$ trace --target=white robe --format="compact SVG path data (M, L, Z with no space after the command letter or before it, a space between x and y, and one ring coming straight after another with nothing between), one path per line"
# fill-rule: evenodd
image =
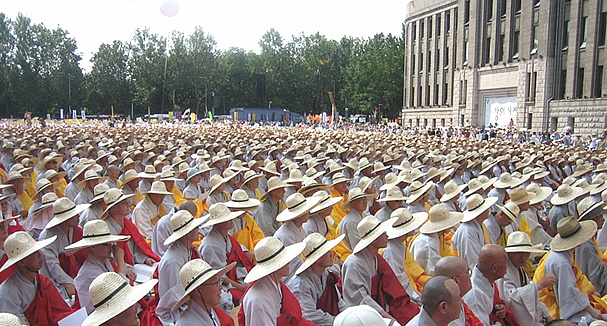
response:
M172 209L167 215L161 217L154 226L152 234L151 243L151 247L153 252L162 257L168 248L169 247L164 245L164 241L173 233L173 229L170 223L171 218L177 211L176 209Z
M89 286L96 277L105 272L115 272L109 260L101 262L90 254L81 267L74 281L75 286L81 307L85 307L89 315L95 310L89 292Z
M151 239L153 231L153 227L152 220L158 216L159 212L159 207L155 205L152 201L149 196L145 196L145 198L138 203L135 207L132 214L132 220L135 225L138 229L142 236L147 239Z
M52 228L43 230L40 235L39 240L43 240L51 237L57 234L57 239L46 247L41 249L40 252L44 257L44 262L42 268L40 269L40 273L50 279L57 288L59 292L65 299L69 299L67 292L62 284L66 283L74 285L74 281L63 269L60 265L58 256L65 251L65 247L72 243L73 229L70 229L67 236L58 225Z
M452 239L452 246L458 253L459 257L463 259L471 270L476 265L481 248L486 244L485 234L480 224L475 219L466 223L462 223L455 233Z
M347 248L351 250L356 246L361 239L361 237L358 232L357 226L359 222L363 219L363 216L356 211L355 209L351 209L344 217L338 226L339 233L340 235L345 234L343 241Z
M180 314L179 309L171 313L171 309L185 292L185 290L180 280L179 275L181 267L187 263L191 258L191 249L185 246L178 240L171 244L158 265L158 294L160 298L156 310L156 314L164 326L175 322Z
M219 319L215 313L215 312L212 308L210 315L201 307L196 303L191 300L186 302L187 304L187 308L177 319L175 326L207 325L213 326L214 325L221 326Z
M486 326L490 324L490 318L489 316L493 310L494 294L494 289L493 284L489 282L479 269L475 267L473 270L471 280L472 284L472 288L463 298L465 302L478 319Z
M269 195L265 200L261 202L259 207L254 214L254 218L260 228L266 236L272 236L280 227L280 223L276 221L276 217L281 211L280 203L275 202L271 195Z
M274 236L282 242L284 246L288 246L297 243L302 242L307 235L302 227L298 228L292 221L286 221L276 232ZM290 269L290 276L285 279L285 283L286 283L293 278L295 273L299 267L303 264L303 260L300 254L289 263Z
M436 263L443 257L440 254L440 241L438 233L425 234L421 233L414 239L410 249L416 262L423 268L427 275L433 275Z
M375 255L370 253L366 248L357 253L349 255L342 267L343 298L348 306L354 306L364 304L371 307L380 313L385 311L371 296L371 280L377 273L377 259Z
M552 237L546 232L538 221L539 218L538 213L536 208L530 206L529 209L523 212L522 215L526 220L531 232L531 239L533 244L541 244L545 247L549 247L552 240Z
M30 325L24 314L25 310L30 306L36 295L38 289L38 285L36 281L33 283L27 280L16 268L12 275L4 282L0 286L0 296L3 300L0 300L0 312L6 313L10 313L20 318L22 325Z
M281 314L280 312L282 299L282 296L280 284L275 283L268 275L259 280L252 286L248 290L242 300L242 309L244 309L244 314L246 325L269 325L267 326L276 325L277 319Z
M420 298L420 293L410 285L409 278L405 271L404 261L407 250L403 242L396 239L388 240L388 245L382 252L382 256L390 266L394 272L400 282L412 300L418 301Z
M418 314L405 325L407 326L437 326L437 325L423 308L422 308Z

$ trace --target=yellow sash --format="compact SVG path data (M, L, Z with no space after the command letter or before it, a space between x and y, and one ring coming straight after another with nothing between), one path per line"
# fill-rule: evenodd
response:
M333 229L336 229L343 218L348 212L348 210L343 210L339 207L344 204L348 199L349 198L347 194L342 195L334 189L330 196L331 197L336 197L343 196L343 199L339 202L334 205L330 215L334 222L332 226Z
M405 271L409 279L409 282L414 289L421 293L425 284L432 276L427 275L424 270L415 260L409 249L415 237L409 237L405 242L405 252L404 261Z
M247 212L244 216L245 222L245 227L241 230L234 234L233 233L233 237L241 244L246 247L249 251L253 251L255 246L259 241L265 237L264 233L259 227L251 215Z
M23 219L27 219L29 209L34 203L34 202L29 195L25 192L23 192L20 199L24 208L24 210L25 211L21 212Z
M521 214L520 217L521 222L520 223L520 231L524 232L529 235L530 238L532 238L530 228L527 222L525 217Z
M185 201L185 199L182 193L177 187L173 187L172 191L174 200L175 202L175 206L179 207L179 205Z
M37 178L37 174L36 172L32 172L30 178L25 180L25 191L30 197L30 198L34 196L36 192L35 189L34 185L35 185Z

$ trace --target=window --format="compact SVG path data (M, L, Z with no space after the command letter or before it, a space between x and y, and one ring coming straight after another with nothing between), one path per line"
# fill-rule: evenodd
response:
M451 26L450 19L451 15L449 11L448 10L445 14L445 23L446 33L449 33L451 28Z
M450 56L449 47L446 47L446 50L443 56L444 58L444 69L447 69L449 65L449 58Z
M518 59L519 57L519 43L520 31L515 31L513 35L511 47L512 51L512 58L514 59Z
M434 63L435 63L435 71L438 72L440 68L440 49L437 49L437 52Z
M465 41L464 46L463 64L463 66L467 65L468 64L468 60L469 42L467 41Z
M432 23L433 23L432 17L429 17L428 20L428 37L430 40L433 36L433 27Z
M441 126L444 127L446 126L445 122L445 118L441 118Z
M462 100L463 104L467 104L467 80L464 80L463 85L463 98Z
M513 6L515 14L516 13L520 13L521 11L521 0L514 0Z
M550 130L553 132L557 130L558 124L558 117L551 117Z
M576 91L575 98L580 99L582 98L584 86L584 68L578 68L577 83L576 87L577 85Z
M493 0L486 0L485 3L486 17L487 21L491 21L493 18Z
M562 37L563 49L561 50L565 51L568 49L569 33L569 20L565 20L563 26L563 30Z
M431 64L432 53L430 50L428 53L426 65L426 73L430 73L432 65L431 67Z
M526 73L525 86L526 86L525 91L525 99L526 101L530 101L531 99L531 73Z
M531 85L531 89L530 100L534 102L536 98L537 86L537 72L533 72L532 75Z
M426 88L425 105L428 106L430 105L430 94L431 86L429 85L428 84Z
M444 83L443 87L442 102L443 105L448 105L448 83Z
M534 25L531 30L532 42L530 52L531 55L536 54L538 50L538 40L537 33L538 25Z
M416 89L418 89L417 100L417 107L421 107L422 93L422 86L420 86Z
M498 56L497 54L498 62L502 62L504 61L505 45L505 36L506 35L502 34L499 37L499 43L497 46Z
M463 82L465 81L461 80L460 81L460 88L459 90L460 94L459 99L459 103L460 105L463 104L463 92L464 94L463 87Z
M441 17L439 14L436 19L436 30L437 36L441 36Z
M491 39L492 38L488 37L484 46L484 62L485 64L489 64L491 60Z
M506 13L507 7L506 8L507 3L506 0L499 0L499 4L500 10L499 14L500 14L502 18L504 18L506 17Z
M567 126L570 126L571 128L571 134L574 134L575 126L575 117L571 116L570 115L567 119Z
M581 50L582 49L586 48L587 42L586 44L587 36L587 17L582 17L581 23L580 26L581 31L580 44L579 46Z
M597 66L597 68L595 78L595 84L594 97L596 98L600 98L602 94L602 86L603 76L604 66L600 65L602 66Z
M597 41L599 46L603 46L606 44L607 28L607 12L602 12L600 18L598 34L598 39Z
M465 0L464 7L464 24L468 24L469 23L470 13L470 0Z
M415 87L411 87L411 90L409 100L409 106L412 107L413 107L415 102L414 103Z
M436 105L436 107L439 103L439 84L435 84L434 89L433 105Z
M423 40L424 38L424 32L425 24L423 20L421 20L420 23L420 40Z
M415 41L417 37L417 27L416 29L417 25L416 22L413 22L412 25L412 40Z
M540 0L536 0L532 1L534 2L534 7L538 7L540 4Z
M423 73L424 56L424 54L422 53L420 53L419 65L419 69L417 70L421 73L419 74Z
M532 113L528 113L527 122L527 129L530 130L531 130L532 126Z
M415 74L416 60L416 55L414 54L412 55L411 66L411 75L414 75Z
M559 95L559 99L563 99L565 98L566 90L567 70L563 70L561 71L560 84Z

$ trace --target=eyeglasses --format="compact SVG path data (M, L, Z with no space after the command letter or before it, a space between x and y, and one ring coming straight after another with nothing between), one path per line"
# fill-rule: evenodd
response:
M471 277L472 273L472 272L469 268L467 272L467 273L456 275L452 277L452 279L460 277L465 277L463 276Z
M222 284L222 280L219 278L215 279L217 280L210 280L200 285L203 286L220 286Z

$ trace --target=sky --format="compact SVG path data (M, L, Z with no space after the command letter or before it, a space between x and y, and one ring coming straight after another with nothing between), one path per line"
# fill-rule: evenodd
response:
M14 20L19 12L30 18L34 24L43 23L48 28L53 29L58 26L66 30L77 40L78 52L83 56L80 66L87 70L90 65L89 60L102 43L111 43L115 40L126 42L132 39L137 28L149 28L151 32L167 37L172 30L182 32L186 35L191 34L196 26L201 26L204 32L213 35L220 50L226 50L234 46L259 53L259 41L262 35L272 28L278 31L285 40L290 40L292 35L320 33L330 39L338 40L345 36L368 38L378 33L401 35L407 0L350 1L342 0L325 1L317 0L294 1L262 0L253 1L233 0L206 1L201 0L4 0L0 9L7 17ZM177 12L172 18L162 13L161 7L167 9L165 13L178 8Z

